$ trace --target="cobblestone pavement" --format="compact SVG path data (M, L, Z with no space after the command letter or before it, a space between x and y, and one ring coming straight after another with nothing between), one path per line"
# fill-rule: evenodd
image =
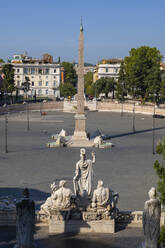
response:
M23 187L28 186L32 197L36 202L37 208L48 197L50 190L50 184L55 179L57 183L61 179L67 179L69 187L73 189L72 180L75 169L75 165L79 158L79 148L64 148L52 149L46 148L46 144L50 139L51 134L58 133L63 128L71 135L74 129L74 114L58 112L48 112L46 116L41 117L39 112L32 112L30 115L30 131L26 131L27 122L26 121L26 114L22 113L9 114L8 133L8 154L4 154L4 116L0 115L0 195L13 195L19 198ZM132 134L132 114L125 113L122 119L119 113L101 112L87 112L87 131L91 133L98 128L104 133L111 135L111 141L116 146L111 149L93 149L96 154L96 163L94 166L94 187L96 187L98 179L103 179L105 186L109 186L114 190L118 192L120 196L119 203L119 209L124 210L143 210L144 201L148 198L147 192L151 186L156 186L157 182L157 177L153 168L153 163L160 156L156 155L152 155L152 117L148 115L143 115L137 114L135 123L136 133ZM156 128L155 133L156 137L156 141L163 137L165 129L165 119L156 119ZM86 156L90 158L92 149L88 147Z
M80 248L137 248L141 243L143 240L142 233L141 229L137 228L130 228L117 232L114 234L88 234L66 235L54 235L48 236L48 228L44 227L36 230L35 239L36 244L40 248L75 248L79 247ZM16 241L15 240L15 229L13 228L0 228L0 248L13 248L14 245Z

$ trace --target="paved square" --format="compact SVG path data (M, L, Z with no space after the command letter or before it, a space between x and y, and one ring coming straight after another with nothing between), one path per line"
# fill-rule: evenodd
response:
M74 175L75 165L79 158L79 148L58 148L52 149L46 148L46 144L50 139L51 134L60 132L63 127L68 134L72 134L74 130L74 114L58 112L48 112L46 116L41 117L39 112L30 112L30 131L26 131L26 113L19 113L9 114L8 135L8 154L4 154L4 116L0 115L0 195L13 195L18 198L24 186L29 187L32 198L36 201L37 207L48 197L50 190L49 186L55 179L57 183L61 179L67 179L69 187L73 188L72 179ZM118 205L120 210L143 210L144 201L148 198L147 192L150 188L157 185L157 177L153 168L154 161L160 156L152 154L152 116L136 114L136 133L132 135L132 118L131 114L125 113L122 119L119 113L103 112L87 112L87 131L91 133L98 128L104 133L112 135L111 141L116 146L112 149L98 149L87 148L87 156L89 157L92 150L96 152L96 163L94 166L94 189L98 179L102 179L105 185L110 187L118 192L120 196ZM165 128L165 119L156 119L156 141L163 137Z

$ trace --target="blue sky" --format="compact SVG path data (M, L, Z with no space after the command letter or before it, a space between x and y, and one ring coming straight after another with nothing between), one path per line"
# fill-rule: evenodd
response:
M41 57L43 53L47 52L53 55L55 61L60 56L63 61L77 61L78 55L78 41L80 21L80 17L83 16L85 43L85 62L97 63L101 58L108 58L117 57L121 58L128 55L131 48L134 47L136 48L142 45L146 45L158 48L165 58L165 30L164 26L165 4L164 0L109 0L82 0L84 1L76 0L7 0L0 0L0 58L6 59L11 58L13 54L22 53L26 50L32 57Z

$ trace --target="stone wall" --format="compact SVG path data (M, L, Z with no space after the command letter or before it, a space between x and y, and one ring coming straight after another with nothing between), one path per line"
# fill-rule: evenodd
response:
M77 102L75 101L61 101L59 102L55 101L51 101L53 102L39 103L30 103L29 106L29 110L32 111L36 110L37 111L46 111L50 110L51 111L55 110L57 111L72 112L76 112L77 108ZM122 104L120 103L109 101L95 102L97 101L85 101L85 108L86 110L95 111L104 111L117 112L121 112L122 106ZM153 105L139 105L135 104L135 113L149 114L152 115L153 113ZM12 105L8 105L8 112L26 111L26 105L24 104L16 104ZM133 110L133 103L124 103L123 106L123 112L132 112ZM165 115L165 108L161 107L156 107L155 110L155 114L161 115ZM0 108L0 113L6 112L5 108L1 107Z
M52 111L54 110L59 111L63 111L63 102L51 101L53 102L39 103L29 103L29 110L32 111L34 110L39 111L44 111L48 110ZM15 104L11 105L8 105L7 107L7 111L9 112L13 112L26 111L26 104ZM2 113L6 112L6 108L2 107L0 107L0 113Z
M97 102L97 110L100 111L106 111L117 112L121 112L122 106L122 104L120 103L110 101L104 102L105 101L101 102ZM153 114L153 105L138 105L138 103L136 103L135 106L135 113L149 114ZM133 103L124 103L123 106L123 112L133 112ZM165 108L161 107L161 108L156 107L155 110L155 114L164 115L165 117Z

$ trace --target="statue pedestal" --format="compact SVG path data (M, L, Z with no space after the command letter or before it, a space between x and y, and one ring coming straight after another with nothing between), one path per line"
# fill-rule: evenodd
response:
M93 141L89 140L87 137L87 135L85 129L85 124L86 118L84 114L76 114L75 117L75 128L74 135L73 135L71 140L67 145L67 146L72 147L93 147L94 144Z
M115 233L115 221L113 220L101 220L91 221L87 222L82 220L78 220L60 221L54 220L53 216L52 215L49 221L49 233L52 234L72 233Z

